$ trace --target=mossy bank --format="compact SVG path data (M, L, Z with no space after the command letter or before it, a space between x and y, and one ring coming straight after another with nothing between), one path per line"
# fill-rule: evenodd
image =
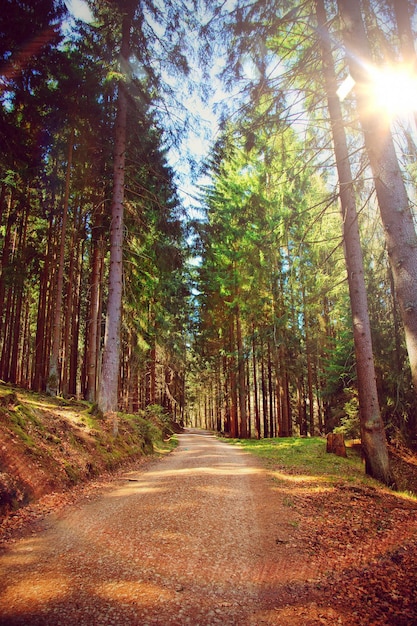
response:
M145 456L167 453L177 444L172 435L180 430L179 426L171 421L159 406L148 407L147 411L133 415L117 414L117 434L115 435L114 423L104 419L93 405L73 399L69 400L30 392L0 383L0 518L48 493L67 489L71 486Z

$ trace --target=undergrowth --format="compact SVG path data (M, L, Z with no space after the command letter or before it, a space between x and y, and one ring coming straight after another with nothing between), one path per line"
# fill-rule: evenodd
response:
M2 445L0 452L0 515L5 511L17 508L31 499L35 499L47 491L64 489L108 470L113 470L124 463L146 456L166 454L178 444L174 434L175 426L161 407L155 405L137 414L127 414L121 413L117 414L118 431L116 436L112 424L89 402L46 396L0 383L0 438Z
M232 444L238 445L247 451L265 460L268 467L275 470L280 469L292 474L304 475L308 477L316 477L329 482L336 482L342 479L349 481L359 481L367 483L374 482L364 474L364 464L358 451L353 448L347 447L347 458L340 457L326 452L326 440L318 437L306 438L292 437L290 438L276 438L256 440L230 439L225 440Z

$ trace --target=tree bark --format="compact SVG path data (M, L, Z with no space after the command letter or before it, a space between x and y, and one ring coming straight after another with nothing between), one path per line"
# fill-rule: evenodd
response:
M261 429L260 418L259 405L258 392L257 369L256 347L255 334L255 326L253 323L252 328L253 335L252 336L252 352L253 374L254 400L255 424L256 436L258 440L261 438Z
M264 349L264 345L262 341L261 346L261 384L262 406L262 412L263 420L262 418L263 426L263 438L269 438L268 415L268 405L266 383L265 358Z
M118 92L117 112L115 126L115 143L113 181L112 216L110 232L110 264L108 285L109 289L104 347L98 404L104 415L116 413L118 406L118 385L120 364L122 295L123 281L123 233L124 191L126 145L127 111L128 107L127 96L124 85L120 81ZM121 62L127 64L130 52L130 32L133 13L127 12L123 16L122 29Z
M417 57L414 45L414 37L412 29L409 8L409 0L392 0L397 26L398 34L400 42L400 48L404 62L408 64L417 72Z
M238 386L239 408L240 424L239 433L239 437L244 439L247 438L248 431L247 420L246 395L246 386L245 363L243 349L243 343L241 325L240 307L237 304L236 309L236 337L238 361ZM236 297L240 297L238 293Z
M337 88L335 72L326 24L326 16L323 0L316 0L316 9L327 96L339 182L339 194L341 203L345 260L347 269L350 300L352 315L359 401L362 444L365 456L367 473L390 486L394 482L390 469L385 433L378 400L366 287L364 278L363 261L349 156L340 103L336 92Z
M373 175L377 197L387 245L401 317L403 324L414 389L417 390L417 238L410 206L394 146L389 121L383 113L375 110L375 104L370 98L368 67L373 63L358 0L338 0L343 26L343 32L350 72L356 84L356 96L360 121L364 133L365 145Z
M87 322L86 385L85 395L87 400L94 403L96 399L97 383L97 363L99 351L98 350L98 337L100 333L101 320L99 319L100 305L101 280L102 276L103 256L102 225L102 220L101 209L96 209L94 216L94 222L92 232L92 253L90 287L90 298L88 318Z
M0 279L0 337L3 336L3 331L5 314L7 310L4 305L6 292L6 278L7 270L9 265L11 250L12 228L16 220L16 216L12 208L12 201L13 195L11 192L7 209L8 212L5 235L4 234L2 254L0 261L1 266Z
M231 315L229 323L229 349L230 355L228 359L229 395L230 393L230 433L231 437L236 438L239 436L238 419L238 400L236 374L236 360L234 355L235 345L235 336L233 315Z
M10 382L17 383L17 378L19 362L19 348L21 331L22 313L24 293L25 288L24 286L26 269L24 267L27 233L29 214L29 206L25 204L19 231L19 238L17 254L18 262L18 274L15 281L14 289L17 293L12 332L13 334L9 378Z
M48 287L50 259L53 235L52 215L49 219L48 232L48 237L46 249L43 260L44 261L40 276L40 283L38 303L38 308L36 326L35 351L33 368L32 385L33 390L39 392L44 389L45 379L45 351L47 310L48 292Z
M56 395L58 391L60 383L59 360L60 345L61 341L62 319L63 286L64 276L65 246L69 199L70 181L74 139L74 128L71 128L68 149L67 165L61 231L61 236L59 252L58 267L55 291L55 300L52 345L49 367L47 386L47 392L51 395Z

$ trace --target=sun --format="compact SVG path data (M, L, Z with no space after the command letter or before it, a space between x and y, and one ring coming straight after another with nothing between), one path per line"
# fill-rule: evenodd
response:
M392 118L408 116L413 113L417 113L417 73L408 66L393 66L380 69L374 69L371 74L371 87L372 97L377 108L382 109L388 116Z

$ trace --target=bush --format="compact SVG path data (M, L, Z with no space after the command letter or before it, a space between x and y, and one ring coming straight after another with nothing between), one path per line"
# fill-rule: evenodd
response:
M352 396L344 405L345 416L340 419L340 426L334 428L334 433L342 433L346 439L356 439L360 438L360 427L359 406L359 402L357 392L349 389L344 391Z
M159 428L162 432L162 437L164 438L173 434L174 434L174 430L172 426L172 421L169 415L163 407L159 405L155 404L153 405L149 405L145 410L145 418L149 420L153 424Z

